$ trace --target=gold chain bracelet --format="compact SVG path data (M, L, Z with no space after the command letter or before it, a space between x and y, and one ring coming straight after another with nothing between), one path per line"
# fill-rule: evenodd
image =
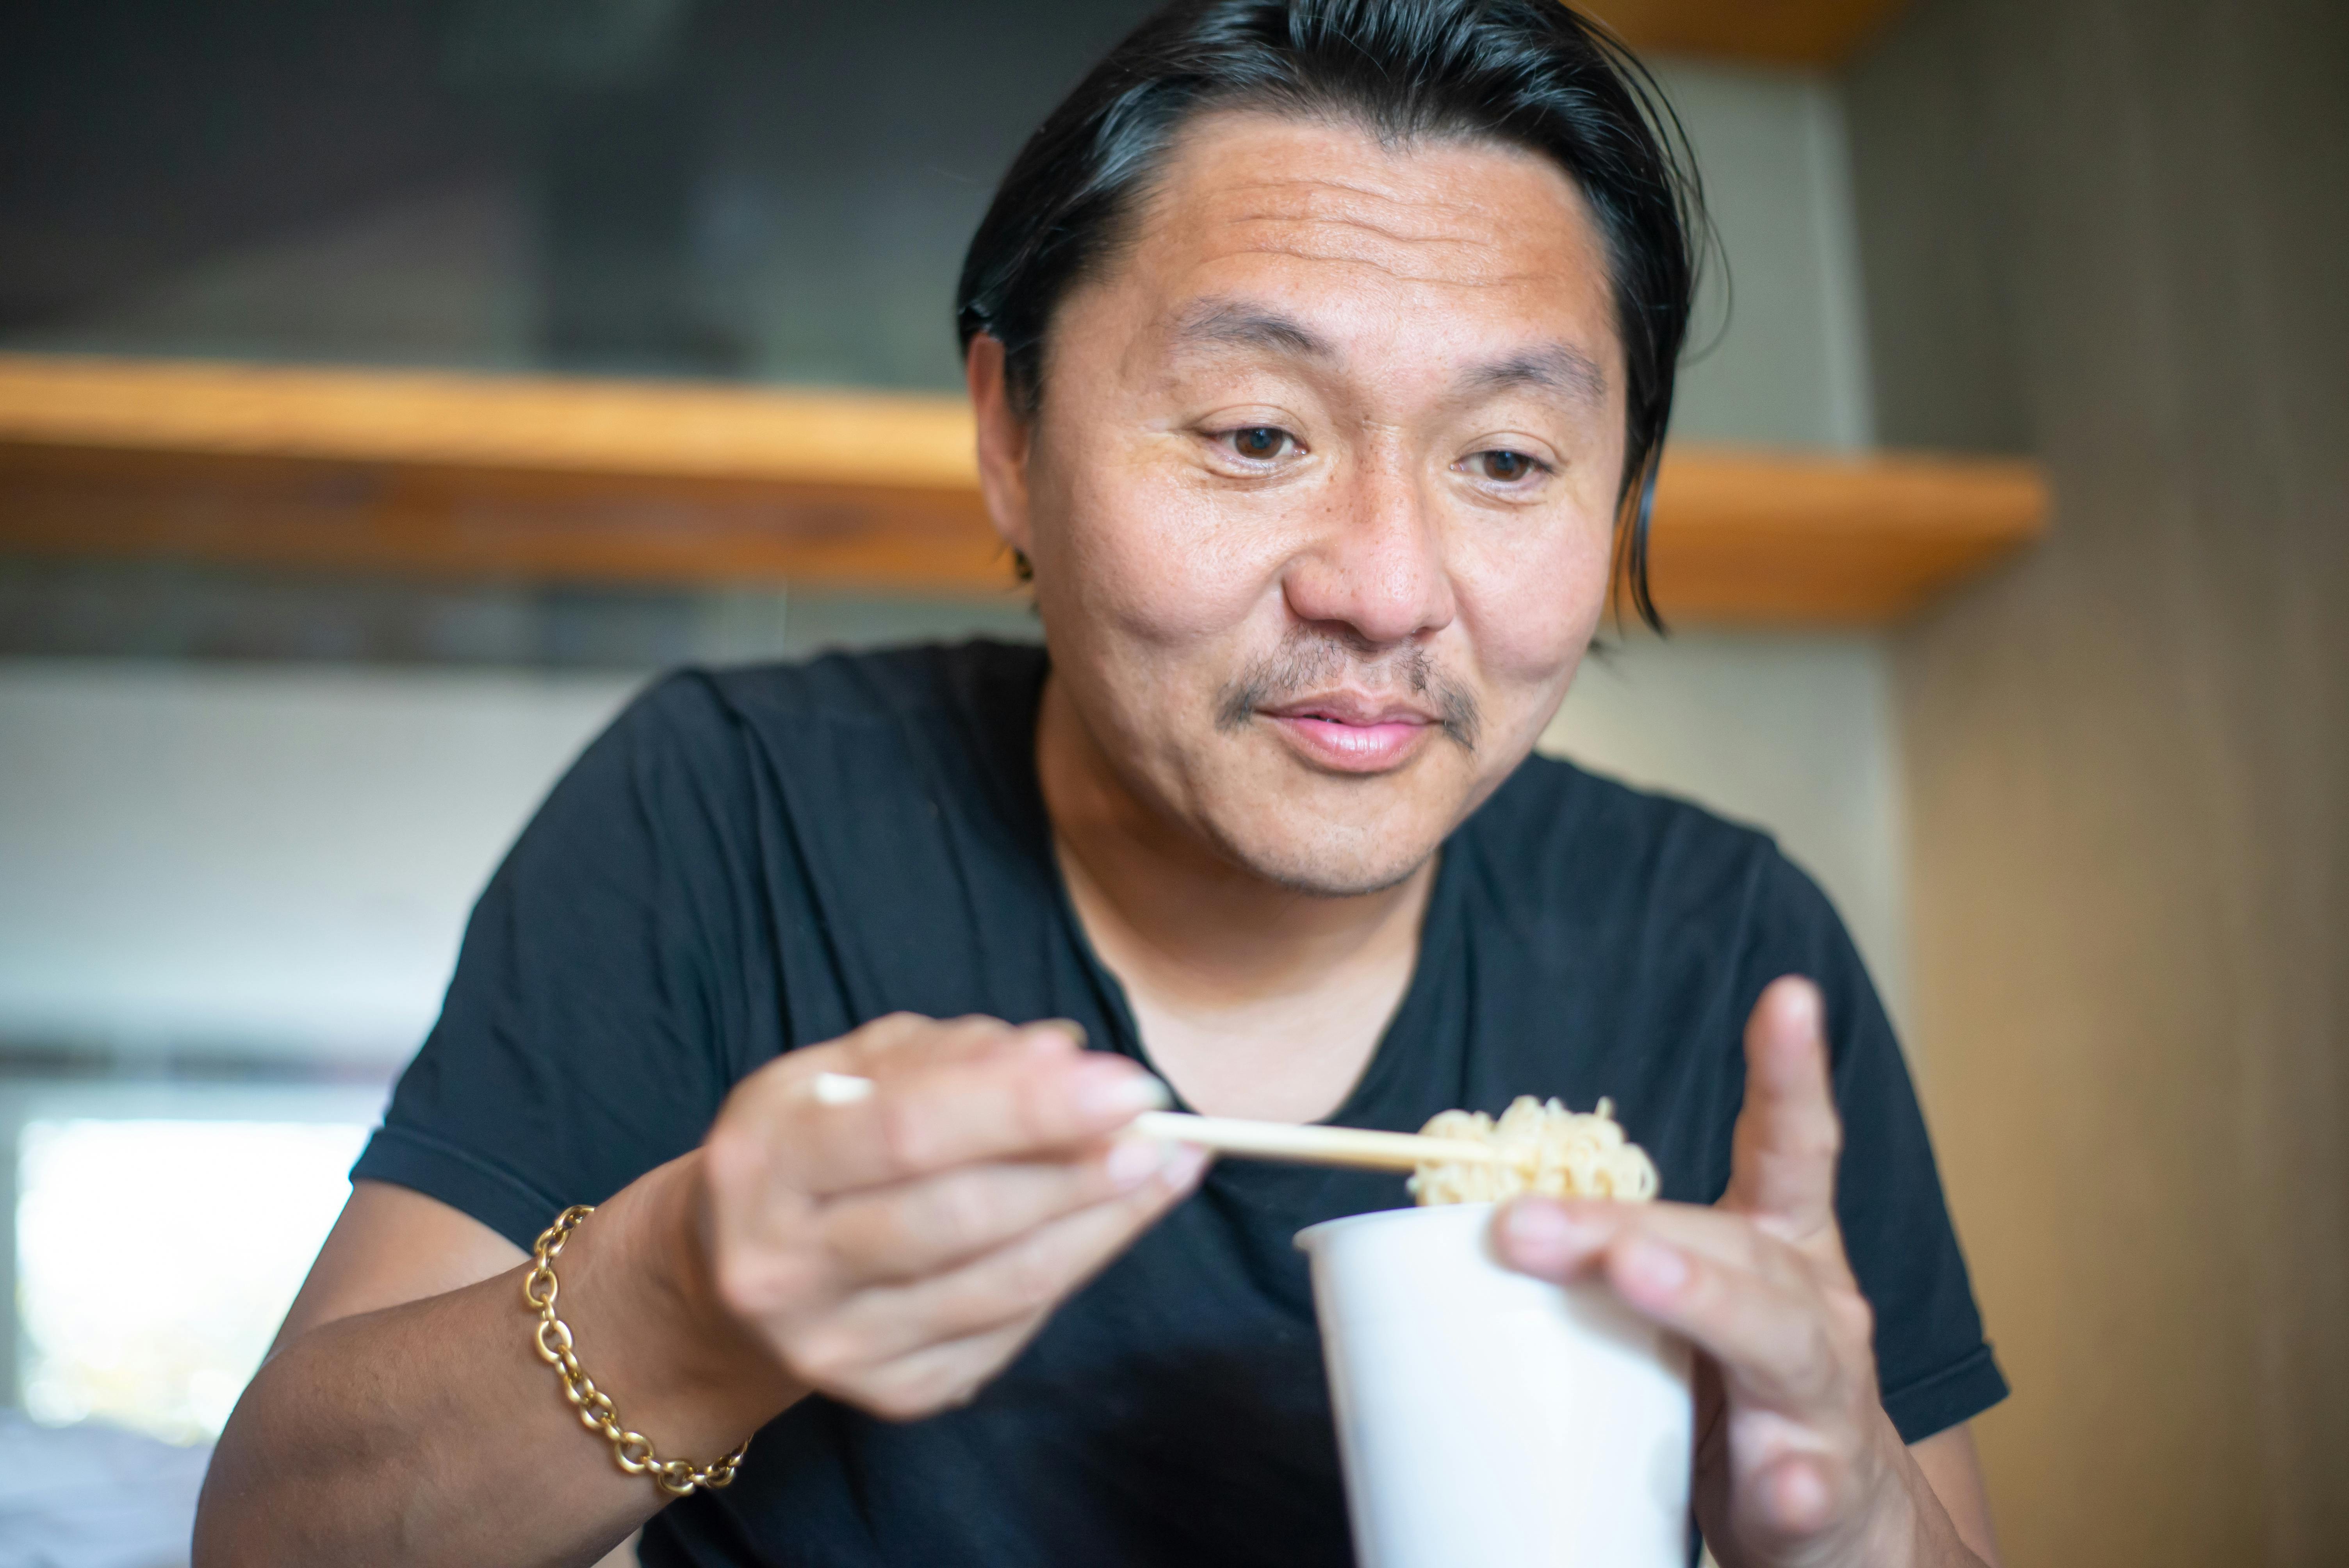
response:
M536 1310L539 1319L534 1336L539 1356L555 1369L564 1395L585 1427L606 1439L619 1469L631 1475L647 1474L662 1492L680 1499L700 1489L719 1490L730 1485L747 1452L748 1439L706 1469L681 1459L659 1460L649 1439L623 1426L612 1399L598 1388L575 1357L573 1332L554 1311L559 1286L553 1266L571 1232L595 1211L592 1205L574 1205L564 1211L538 1238L533 1250L533 1266L523 1283L525 1304Z

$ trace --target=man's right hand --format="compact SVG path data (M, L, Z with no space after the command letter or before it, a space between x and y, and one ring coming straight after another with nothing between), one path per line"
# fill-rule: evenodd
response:
M1058 1305L1195 1185L1208 1161L1203 1151L1115 1135L1140 1111L1163 1102L1164 1088L1124 1057L1084 1050L1075 1026L1050 1022L1021 1027L978 1016L942 1022L899 1013L875 1020L836 1041L792 1052L742 1081L727 1099L701 1150L698 1234L716 1297L795 1383L891 1419L911 1419L966 1402L1018 1353ZM814 1080L826 1072L871 1079L872 1092L843 1103L818 1097Z
M916 1418L966 1400L1006 1365L1056 1306L1198 1181L1203 1155L1116 1135L1158 1090L1133 1061L1083 1049L1074 1026L891 1016L828 1044L791 1052L736 1085L702 1146L629 1182L571 1235L561 1256L560 1301L584 1364L661 1455L714 1459L812 1390L890 1418ZM523 1251L487 1225L418 1191L363 1179L216 1449L198 1519L192 1559L201 1565L377 1560L399 1541L404 1561L585 1563L598 1559L665 1501L642 1476L625 1474L566 1405L531 1343ZM850 1103L825 1103L812 1089L824 1071L872 1080L872 1092Z

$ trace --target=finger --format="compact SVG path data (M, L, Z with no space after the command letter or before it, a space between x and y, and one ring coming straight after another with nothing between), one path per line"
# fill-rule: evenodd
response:
M822 1390L884 1419L907 1422L967 1404L1023 1349L1050 1316L1040 1311L1020 1320L979 1334L926 1346L861 1370L839 1387Z
M1068 1019L1047 1019L1019 1026L985 1015L968 1015L942 1020L904 1011L876 1018L833 1043L844 1049L843 1060L824 1063L825 1070L870 1074L917 1063L931 1064L947 1060L972 1058L1001 1051L1030 1050L1040 1054L1071 1054L1083 1047L1086 1037L1082 1026Z
M1745 1500L1748 1517L1761 1523L1774 1541L1789 1545L1807 1542L1830 1525L1837 1511L1837 1469L1824 1454L1796 1450L1778 1455L1736 1483Z
M750 1077L736 1090L736 1099L763 1103L771 1110L809 1095L817 1078L832 1074L872 1081L879 1076L944 1063L1026 1053L1040 1056L1070 1055L1071 1040L1081 1043L1081 1028L1057 1019L1022 1027L978 1015L940 1021L907 1012L879 1016L834 1040L790 1051Z
M1841 1148L1841 1129L1831 1094L1822 997L1809 980L1788 975L1772 983L1762 995L1748 1023L1744 1043L1748 1068L1744 1101L1733 1135L1733 1174L1721 1206L1754 1216L1791 1238L1802 1238L1833 1226L1837 1161Z
M1102 1052L1071 1051L1055 1029L1020 1031L1030 1049L984 1050L966 1058L934 1061L901 1057L874 1071L874 1092L848 1103L822 1103L794 1082L784 1085L763 1121L775 1179L800 1192L829 1195L922 1177L962 1164L1050 1156L1105 1138L1142 1111L1166 1104L1164 1087L1125 1057Z
M1816 1289L1706 1256L1648 1235L1630 1233L1606 1250L1601 1265L1606 1282L1631 1309L1689 1339L1716 1360L1732 1406L1759 1407L1807 1421L1839 1415L1847 1404L1841 1391L1869 1347L1847 1343L1835 1315Z
M853 1294L814 1336L820 1357L837 1348L823 1342L836 1336L852 1347L842 1354L869 1366L942 1342L979 1335L1054 1308L1195 1187L1208 1161L1203 1150L1182 1148L1156 1177L1135 1191L1054 1220L947 1273L905 1284L874 1288Z
M1688 1336L1716 1357L1730 1389L1744 1399L1790 1410L1851 1374L1871 1353L1867 1307L1857 1293L1823 1288L1816 1265L1803 1252L1742 1216L1683 1205L1558 1202L1523 1198L1505 1208L1495 1221L1496 1249L1508 1266L1564 1284L1601 1278L1635 1310Z
M827 1245L845 1277L857 1284L903 1282L928 1277L984 1253L1051 1221L1140 1187L1161 1172L1178 1152L1174 1145L1131 1136L1068 1161L1040 1161L967 1166L907 1183L849 1193L823 1206L822 1226Z
M1723 1211L1684 1204L1572 1201L1527 1196L1510 1201L1495 1218L1495 1241L1501 1262L1517 1271L1564 1284L1601 1274L1608 1251L1633 1236L1642 1236L1731 1267L1766 1276L1791 1288L1812 1283L1813 1260L1787 1242L1764 1231L1749 1217Z
M725 1253L736 1260L762 1259L772 1267L750 1271L763 1282L749 1294L803 1300L808 1291L829 1295L834 1284L810 1270L830 1268L822 1243L823 1207L806 1174L812 1129L839 1124L840 1118L812 1091L829 1073L868 1087L947 1065L980 1066L1027 1059L1065 1061L1081 1056L1076 1027L1055 1023L1019 1028L983 1016L942 1021L897 1013L874 1020L838 1040L793 1051L749 1078L730 1095L704 1146L714 1221Z

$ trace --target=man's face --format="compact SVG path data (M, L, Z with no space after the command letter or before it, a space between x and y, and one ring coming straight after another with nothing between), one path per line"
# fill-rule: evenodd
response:
M983 437L990 503L1005 535L1030 556L1057 680L1125 791L1257 876L1317 894L1364 892L1406 878L1523 758L1563 697L1603 606L1623 445L1623 377L1602 239L1572 181L1540 156L1475 141L1388 148L1346 126L1230 112L1204 118L1185 132L1123 250L1061 304L1047 347L1041 409L1019 440Z

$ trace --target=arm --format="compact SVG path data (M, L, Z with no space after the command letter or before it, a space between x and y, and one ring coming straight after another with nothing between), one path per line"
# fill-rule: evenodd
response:
M1192 1186L1203 1165L1195 1157L1112 1139L1155 1086L1124 1059L1083 1052L1068 1030L891 1017L830 1045L794 1052L738 1085L701 1148L635 1181L573 1233L560 1262L561 1307L587 1369L662 1453L709 1462L812 1391L895 1418L915 1418L967 1398L1016 1354L1056 1305ZM548 1564L592 1564L665 1501L647 1479L619 1472L602 1439L583 1429L530 1343L535 1318L521 1298L522 1255L509 1242L430 1199L371 1182L354 1193L264 1366L231 1418L208 1475L194 1536L196 1567L385 1560ZM824 1106L806 1092L807 1078L827 1069L874 1078L876 1092L852 1106Z
M1746 1099L1735 1129L1730 1188L1715 1207L1517 1200L1500 1215L1497 1242L1512 1265L1547 1279L1602 1278L1631 1308L1688 1337L1699 1349L1695 1507L1708 1542L1725 1567L1966 1568L1995 1561L1971 1442L1961 1428L1907 1448L1884 1410L1876 1377L1872 1315L1847 1263L1834 1212L1835 1174L1842 1133L1829 1086L1821 1000L1807 981L1780 979L1764 993L1746 1032Z
M1909 1453L1965 1547L1990 1568L2002 1568L1992 1527L1987 1488L1969 1423L1961 1423L1909 1446Z
M201 1566L385 1559L591 1564L649 1516L661 1500L647 1480L623 1475L574 1418L527 1338L533 1323L520 1297L523 1253L475 1220L407 1190L369 1182L356 1188L267 1360L234 1411L216 1450L199 1510L193 1559ZM590 1366L632 1423L658 1436L662 1448L707 1461L790 1402L796 1393L743 1344L736 1346L740 1370L730 1390L714 1353L698 1367L678 1353L710 1345L714 1318L706 1309L691 1317L698 1332L660 1333L657 1296L693 1276L660 1253L692 1191L691 1156L641 1179L602 1208L563 1253L563 1305Z

